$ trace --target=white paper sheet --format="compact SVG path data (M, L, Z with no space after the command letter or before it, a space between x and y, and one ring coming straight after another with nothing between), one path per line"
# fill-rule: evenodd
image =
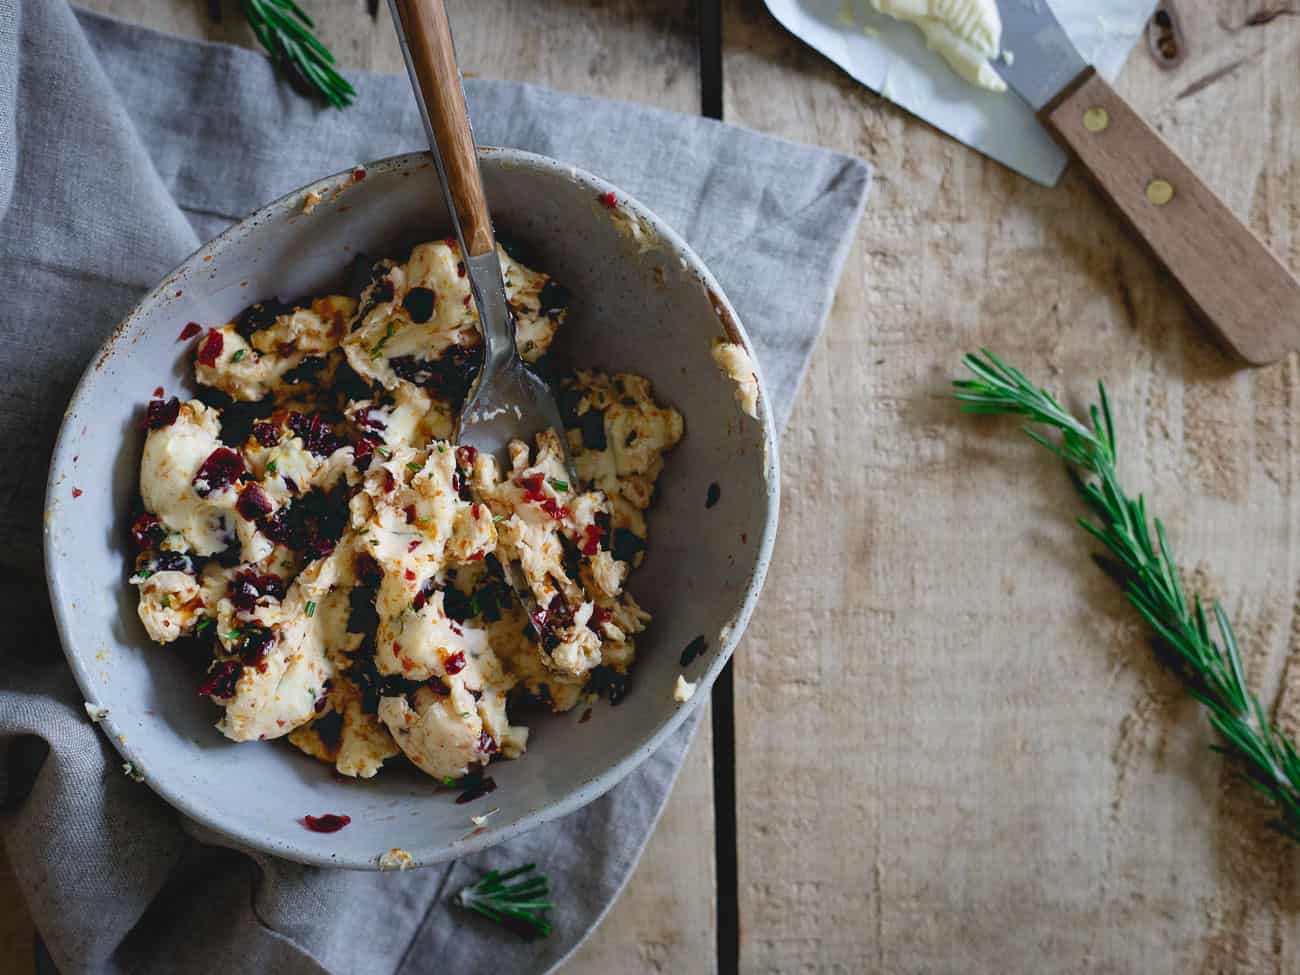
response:
M1011 90L997 94L976 88L955 75L939 55L927 49L921 32L915 27L878 14L866 0L764 0L771 13L788 30L835 62L855 79L938 128L1039 183L1055 185L1067 159L1037 121L1030 107ZM1052 0L1051 7L1083 56L1108 80L1115 79L1156 4L1154 0Z

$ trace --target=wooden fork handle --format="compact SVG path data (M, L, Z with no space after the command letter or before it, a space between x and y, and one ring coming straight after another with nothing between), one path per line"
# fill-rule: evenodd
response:
M466 249L471 257L494 251L495 242L482 184L463 88L444 0L391 0L404 37L409 69L422 97L428 131L441 159L450 201L459 220Z
M1090 68L1039 113L1041 121L1087 169L1091 176L1179 283L1196 307L1240 356L1254 365L1267 364L1300 347L1300 282L1104 79Z

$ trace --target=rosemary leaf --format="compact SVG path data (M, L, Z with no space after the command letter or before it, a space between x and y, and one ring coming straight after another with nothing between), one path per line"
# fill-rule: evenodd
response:
M1274 803L1280 818L1274 823L1280 832L1300 844L1300 757L1294 744L1275 726L1247 685L1239 648L1228 616L1217 601L1210 605L1217 637L1212 632L1201 598L1187 595L1162 521L1149 517L1144 496L1128 497L1117 472L1113 418L1104 385L1098 384L1100 406L1088 409L1089 425L1069 413L1045 390L1034 386L1024 375L984 349L982 356L967 355L962 361L976 378L954 381L955 396L969 413L1017 415L1058 434L1054 440L1034 429L1024 429L1032 439L1068 462L1072 480L1095 520L1079 519L1079 523L1119 561L1103 559L1120 579L1130 602L1169 651L1189 694L1206 707L1210 723L1223 741L1212 748L1224 755L1245 775L1248 783Z

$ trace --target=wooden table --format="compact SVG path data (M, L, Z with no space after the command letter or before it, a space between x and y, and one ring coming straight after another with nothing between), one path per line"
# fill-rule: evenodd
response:
M1059 468L1003 423L961 418L946 395L961 353L986 344L1071 397L1089 397L1093 380L1104 376L1116 403L1123 471L1162 514L1195 584L1224 600L1243 642L1252 686L1288 729L1300 729L1300 676L1288 653L1300 623L1300 362L1246 372L1225 358L1099 198L1073 171L1050 191L1009 173L864 90L782 30L757 0L546 0L456 0L451 10L465 70L688 111L719 107L729 122L863 156L877 166L876 186L783 445L783 523L764 599L735 660L734 701L717 699L719 759L706 724L643 862L609 918L570 966L570 971L923 972L1291 972L1300 969L1300 877L1294 851L1263 827L1269 813L1206 747L1212 740L1203 716L1151 657L1142 626L1097 570L1072 519L1080 511ZM1118 85L1294 269L1300 260L1300 16L1256 17L1272 0L1179 0L1189 55L1177 70L1163 71L1139 47ZM401 65L385 9L372 24L361 0L306 0L344 64L397 72ZM91 0L88 6L164 29L251 44L230 1L223 25L210 24L199 0ZM0 957L27 966L31 931L10 878L0 876Z

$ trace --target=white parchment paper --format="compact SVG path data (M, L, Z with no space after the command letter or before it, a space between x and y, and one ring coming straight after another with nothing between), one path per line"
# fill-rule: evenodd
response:
M976 88L955 75L939 55L927 49L921 32L915 27L878 14L866 0L764 0L770 11L784 27L826 56L861 83L952 136L1038 182L1051 185L1059 179L1067 158L1034 118L1033 110L1011 90L997 94ZM1152 0L1052 0L1050 5L1082 55L1108 80L1115 79L1156 4Z

